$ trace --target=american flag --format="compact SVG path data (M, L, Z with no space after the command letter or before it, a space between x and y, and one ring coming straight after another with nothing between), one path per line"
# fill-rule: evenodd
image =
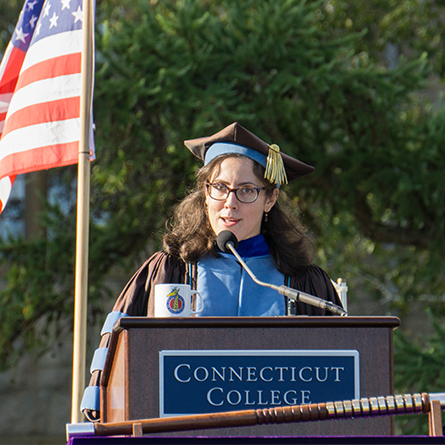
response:
M78 163L78 149L80 133L81 56L83 43L82 24L83 19L82 0L26 0L11 40L3 57L0 67L0 212L5 208L16 175L29 172ZM90 147L93 147L91 130ZM94 153L90 152L90 158L94 158Z

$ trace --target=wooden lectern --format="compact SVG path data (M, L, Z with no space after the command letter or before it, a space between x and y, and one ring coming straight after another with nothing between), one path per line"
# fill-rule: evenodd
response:
M165 318L130 317L119 319L114 328L101 380L101 423L107 423L160 417L160 388L159 369L160 351L182 350L186 351L203 350L355 350L359 352L359 371L360 397L375 397L393 394L393 331L401 322L397 317L238 317ZM268 425L171 433L168 435L187 436L344 436L394 435L394 417L382 417Z

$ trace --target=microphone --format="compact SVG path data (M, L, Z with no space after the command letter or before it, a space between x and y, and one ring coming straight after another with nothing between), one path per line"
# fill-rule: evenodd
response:
M236 235L232 232L228 230L227 230L220 232L217 237L217 244L220 250L226 253L231 253L231 251L229 247L230 243L232 245L234 249L236 249L238 245L238 241Z
M299 301L331 312L337 315L345 316L348 315L344 309L333 303L320 298L297 290L284 285L278 286L260 281L253 273L241 257L236 250L238 243L237 237L230 231L226 230L219 233L217 237L217 244L220 250L226 253L232 253L237 259L255 283L261 286L272 288L288 298L297 302Z

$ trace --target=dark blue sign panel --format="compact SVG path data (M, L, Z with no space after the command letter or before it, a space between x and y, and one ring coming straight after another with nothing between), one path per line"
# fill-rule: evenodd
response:
M359 353L355 350L181 350L160 351L160 417L251 409L257 409L360 398L359 389Z

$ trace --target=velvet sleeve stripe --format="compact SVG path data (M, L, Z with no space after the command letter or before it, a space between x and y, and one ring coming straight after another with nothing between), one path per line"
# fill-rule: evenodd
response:
M102 371L104 367L105 362L108 350L108 348L98 348L94 353L92 361L90 368L90 372L91 374L95 371Z
M114 325L120 318L124 317L128 317L129 315L119 311L114 311L109 313L106 319L101 332L101 336L111 333Z
M80 411L89 410L98 411L100 408L100 386L89 386L85 389L81 404Z

